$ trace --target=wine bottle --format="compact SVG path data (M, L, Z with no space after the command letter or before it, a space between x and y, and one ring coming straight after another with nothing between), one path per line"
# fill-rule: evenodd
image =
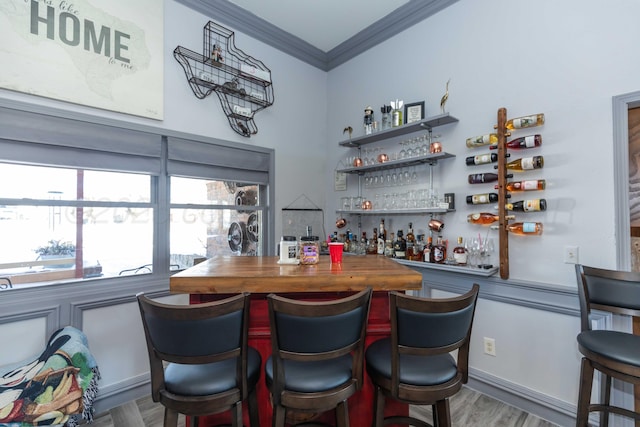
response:
M529 180L510 182L506 182L506 190L512 192L527 191L544 190L546 187L546 182L543 178L542 180ZM498 185L494 186L497 190Z
M480 194L470 195L466 197L467 204L486 204L496 202L498 201L498 193L486 193Z
M517 138L513 140L509 141L505 144L508 149L523 149L539 147L542 143L542 139L541 135L537 134L535 135L531 135L524 137ZM497 145L493 145L488 148L492 150L498 148Z
M523 200L511 203L506 203L506 210L515 211L529 212L536 211L546 211L547 205L545 199L531 199L529 200Z
M466 266L467 262L468 254L466 249L463 245L463 237L458 237L457 241L458 245L453 249L453 256L455 261L457 265L462 266Z
M507 225L507 230L512 233L518 235L541 235L543 231L543 224L538 222L515 222Z
M499 215L491 213L485 212L470 214L467 217L467 221L470 223L484 225L488 225L493 223L499 221ZM506 215L505 218L507 220L515 219L515 215Z
M469 174L468 179L469 184L477 184L493 182L499 180L499 175L494 173L481 173L477 174ZM506 177L511 178L514 176L511 174L507 174Z
M467 139L466 142L467 147L472 148L489 145L497 144L498 140L498 135L494 133L482 135Z
M543 156L532 156L534 157L529 157L517 159L507 163L506 165L506 169L516 171L522 171L543 168L544 162ZM497 169L497 165L493 167Z
M423 261L426 262L431 262L431 253L433 244L433 240L431 236L429 236L428 239L427 244L424 246L423 251Z
M505 125L507 129L511 130L531 127L543 125L545 121L545 116L541 112L540 114L536 114L517 118L508 120Z
M466 160L466 165L477 165L490 163L498 161L498 155L495 153L486 153L486 154L467 157Z

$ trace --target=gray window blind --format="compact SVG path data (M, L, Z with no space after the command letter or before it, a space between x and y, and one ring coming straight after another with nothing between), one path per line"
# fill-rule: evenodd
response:
M99 124L0 107L0 160L76 168L99 169L132 172L142 172L157 175L161 173L161 157L162 153L161 136L149 133Z
M206 142L172 137L168 137L168 155L167 170L169 175L188 177L201 177L219 180L237 181L255 184L268 184L271 158L269 152L258 149L252 150L221 145L216 145Z

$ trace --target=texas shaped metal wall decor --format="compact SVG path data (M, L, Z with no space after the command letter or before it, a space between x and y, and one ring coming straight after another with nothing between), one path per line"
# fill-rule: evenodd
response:
M270 70L260 61L246 54L235 46L234 33L228 29L210 20L203 29L203 53L201 54L180 46L174 50L174 56L184 70L190 87L197 98L202 99L215 92L220 100L224 112L232 129L243 137L249 137L259 132L254 120L255 113L272 105L274 101L274 96Z

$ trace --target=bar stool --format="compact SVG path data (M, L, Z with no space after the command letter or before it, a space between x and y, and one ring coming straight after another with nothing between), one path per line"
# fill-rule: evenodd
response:
M232 427L242 427L242 402L247 398L251 427L259 427L257 397L255 387L260 376L261 357L258 351L248 346L249 294L245 293L218 301L194 305L172 305L156 302L141 294L137 296L148 349L151 372L152 400L165 406L164 427L176 427L179 412L192 417L192 422L197 421L198 416L218 413L231 410Z
M412 417L391 415L384 419L385 398L390 398L404 403L433 406L434 426L451 426L449 398L459 391L468 379L468 362L471 330L480 286L475 283L470 291L458 297L443 299L433 299L409 296L395 292L390 292L391 337L376 341L369 346L366 352L367 371L374 385L374 427L393 424L410 424L414 426L429 427L427 423ZM449 353L457 349L457 360Z
M576 269L581 317L581 331L577 337L579 350L583 355L581 365L580 382L576 426L581 427L588 426L589 412L602 412L599 424L603 427L608 425L609 414L614 413L640 421L640 413L624 408L612 405L610 401L611 385L612 378L631 383L640 388L640 336L624 332L609 330L592 330L591 319L592 309L623 315L640 316L640 273L611 270L589 267L577 264ZM605 383L600 403L591 403L592 383L595 369L605 375Z
M349 297L328 301L299 301L270 294L268 300L271 331L272 354L266 362L265 369L267 387L271 391L274 410L273 427L284 427L289 410L310 413L318 413L336 409L337 426L347 427L349 423L347 399L361 388L363 380L364 346L366 328L372 292L370 287Z

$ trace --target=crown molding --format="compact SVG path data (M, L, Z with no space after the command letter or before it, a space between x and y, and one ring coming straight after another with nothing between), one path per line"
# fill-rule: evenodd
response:
M412 0L358 33L349 39L327 52L322 51L301 39L277 27L227 0L175 0L179 3L203 14L215 21L228 26L298 59L324 71L328 71L346 62L360 54L453 4L459 0Z

